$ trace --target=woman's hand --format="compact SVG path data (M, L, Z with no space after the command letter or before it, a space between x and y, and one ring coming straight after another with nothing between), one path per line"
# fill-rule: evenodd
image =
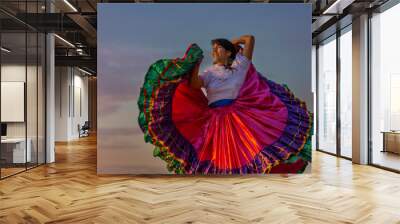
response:
M240 46L239 45L241 42L240 38L235 38L231 40L232 44L236 46Z

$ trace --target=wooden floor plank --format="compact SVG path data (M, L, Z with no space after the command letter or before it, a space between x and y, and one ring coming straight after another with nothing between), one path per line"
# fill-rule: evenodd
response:
M96 140L94 136L67 143L56 144L56 163L42 166L0 181L0 223L212 223L400 223L400 175L369 166L356 165L347 160L340 159L320 152L313 152L312 174L298 175L238 176L233 177L171 176L131 176L127 175L115 176L96 176Z

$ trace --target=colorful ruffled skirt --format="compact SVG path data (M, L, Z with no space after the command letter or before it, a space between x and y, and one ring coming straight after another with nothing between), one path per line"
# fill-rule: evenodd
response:
M195 44L191 44L187 50L183 58L159 60L150 66L145 78L138 102L140 112L138 120L145 137L145 141L156 145L152 155L162 158L167 164L167 169L178 174L248 174L271 173L302 173L311 162L312 113L308 111L304 102L294 96L292 92L285 85L281 85L267 79L257 72L252 64L247 72L245 80L236 99L209 105L206 97L200 89L191 88L188 82L190 74L195 65L203 57L202 50Z

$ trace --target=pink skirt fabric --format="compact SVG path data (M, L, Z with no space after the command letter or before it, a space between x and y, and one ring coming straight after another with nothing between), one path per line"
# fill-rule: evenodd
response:
M269 81L261 76L251 64L245 80L240 90L238 98L230 105L213 108L208 107L208 101L201 90L190 88L187 81L180 82L176 88L172 99L172 122L180 134L192 145L195 152L190 156L196 158L182 160L186 165L188 173L264 173L271 172L272 167L285 172L284 165L277 166L292 155L299 153L308 139L311 126L311 117L306 109L305 104L294 97L292 93L282 86ZM303 166L297 161L296 166Z

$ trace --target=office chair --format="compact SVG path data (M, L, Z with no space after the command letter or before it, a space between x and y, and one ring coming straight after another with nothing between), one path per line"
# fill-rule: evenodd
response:
M79 124L78 126L79 132L79 138L82 137L87 137L89 134L90 124L89 126L89 121L85 121L84 125L81 128Z

